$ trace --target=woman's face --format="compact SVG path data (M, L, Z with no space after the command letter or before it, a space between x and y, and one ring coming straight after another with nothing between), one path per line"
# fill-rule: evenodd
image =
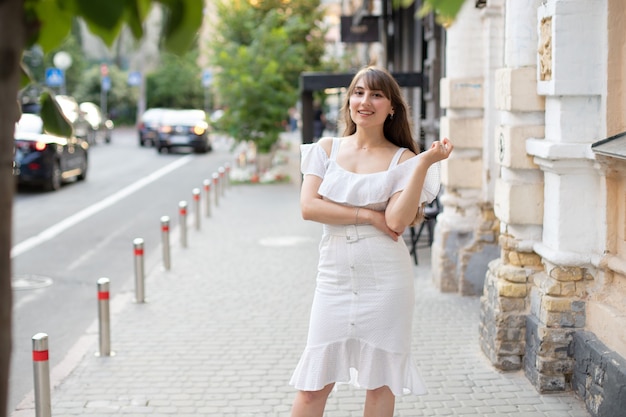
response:
M350 115L353 121L357 126L366 127L375 126L384 124L386 119L393 111L390 99L386 97L382 91L378 90L370 90L362 79L357 82L349 100L349 105Z

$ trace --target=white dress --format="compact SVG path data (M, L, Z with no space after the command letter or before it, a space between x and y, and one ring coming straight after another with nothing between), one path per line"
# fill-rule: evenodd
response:
M372 390L387 385L396 396L407 394L421 395L426 393L426 388L411 357L410 350L414 301L414 272L408 249L402 237L397 242L371 225L324 225L321 242L316 287L311 313L307 344L290 382L297 390L318 391L328 384L349 382L356 386ZM404 149L398 149L387 171L369 174L356 174L342 168L335 160L342 139L334 138L330 157L319 144L301 145L301 170L304 175L315 175L323 179L318 193L325 199L350 206L384 210L390 197L404 188L419 156L397 164ZM420 201L432 202L439 190L439 167L437 163L429 169Z

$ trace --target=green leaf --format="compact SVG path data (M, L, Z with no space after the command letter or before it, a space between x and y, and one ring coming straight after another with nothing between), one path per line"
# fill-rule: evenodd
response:
M51 134L64 137L71 137L73 134L73 129L72 125L64 115L59 105L55 99L53 94L49 90L45 90L40 97L41 109L41 117L43 121L45 131Z
M203 19L203 12L204 4L202 0L158 0L168 7L164 29L165 47L168 51L181 54L188 50L196 38Z
M422 17L432 11L436 13L439 21L443 24L450 24L455 19L461 8L465 0L425 0L417 15ZM405 0L393 0L396 1L407 1Z
M90 32L99 37L110 48L118 37L123 25L127 4L126 0L74 0L76 3L76 13L82 17Z
M126 3L125 14L124 18L130 29L135 39L141 39L143 36L143 22L150 10L151 0L137 0Z
M40 45L44 53L48 53L57 47L70 33L73 15L69 10L63 7L55 0L39 0L41 1L29 3L28 11L31 19L38 19L40 26L33 43L36 43Z
M25 65L23 61L21 61L20 64L20 89L22 89L26 87L32 83L32 75L31 75L29 70L28 69Z

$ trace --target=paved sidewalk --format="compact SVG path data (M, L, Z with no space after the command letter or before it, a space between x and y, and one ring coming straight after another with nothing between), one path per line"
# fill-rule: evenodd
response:
M97 322L93 325L62 365L53 371L52 416L180 416L259 417L288 416L295 391L287 383L305 345L309 311L314 288L317 248L321 226L301 220L298 203L298 183L266 185L239 185L228 188L209 218L203 217L202 230L188 229L188 248L178 246L178 229L172 231L172 268L168 272L162 268L160 256L146 259L145 304L133 303L134 289L111 286L111 346L115 356L98 358ZM417 302L413 343L416 361L428 385L429 393L421 397L398 398L395 416L470 416L587 417L583 403L571 394L539 396L522 372L500 373L491 366L478 348L479 298L440 293L431 285L427 250L420 252L421 265L415 269ZM342 385L329 399L326 417L362 416L363 391ZM26 398L12 417L35 416L32 398Z

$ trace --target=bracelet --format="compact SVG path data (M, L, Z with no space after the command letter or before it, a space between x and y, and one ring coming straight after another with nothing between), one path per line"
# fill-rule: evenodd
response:
M357 207L356 209L355 218L355 225L358 224L358 215L360 208L361 207Z

